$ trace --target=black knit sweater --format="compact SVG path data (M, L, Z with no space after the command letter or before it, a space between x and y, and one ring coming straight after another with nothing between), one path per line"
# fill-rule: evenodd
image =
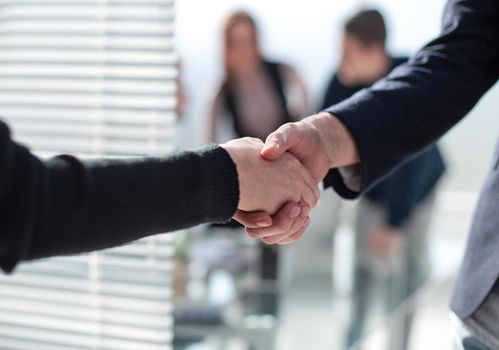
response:
M208 222L222 222L230 219L237 207L239 192L236 166L226 151L220 147L212 146L196 152L186 152L172 156L155 158L109 159L82 161L66 154L43 162L30 153L28 149L12 141L7 126L0 121L0 267L6 272L11 272L19 261L52 256L79 253L115 246L150 235L189 227Z

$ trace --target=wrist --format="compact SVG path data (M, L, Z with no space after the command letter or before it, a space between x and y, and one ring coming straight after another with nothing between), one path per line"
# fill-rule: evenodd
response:
M356 164L360 162L360 159L357 146L350 132L342 122L337 117L330 113L326 112L322 112L310 117L310 123L315 126L319 133L329 159L329 168L336 168Z
M236 210L239 200L239 184L237 168L229 152L222 148L212 145L199 152L199 169L204 174L200 180L200 184L199 197L206 199L201 201L206 204L200 204L205 208L203 212L210 213L211 221L218 222L224 222L229 220Z
M241 204L241 199L245 190L242 185L245 180L243 179L245 172L241 169L243 165L241 164L243 163L239 156L241 156L235 146L229 142L219 145L219 147L225 150L234 164L236 171L238 186L238 190L239 194L238 199L238 203L237 207L239 208Z

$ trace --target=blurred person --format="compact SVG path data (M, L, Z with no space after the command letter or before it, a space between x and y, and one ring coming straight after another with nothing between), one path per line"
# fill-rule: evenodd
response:
M38 159L25 147L11 140L8 126L0 120L0 268L5 272L11 272L20 261L85 252L116 246L153 234L176 230L208 222L223 222L247 212L240 221L258 228L272 223L263 212L273 213L288 201L304 202L300 205L285 204L286 217L303 217L295 227L295 233L301 236L307 225L308 208L315 205L319 194L317 184L294 156L288 155L280 162L269 162L260 157L263 141L249 138L230 141L220 146L210 146L198 151L186 152L170 156L88 160L81 160L69 155L63 155L47 160Z
M283 63L270 61L263 56L259 44L258 31L255 20L246 12L235 12L225 19L223 30L223 54L225 75L222 84L215 96L212 106L209 124L208 135L209 141L219 141L218 126L222 123L229 123L237 137L254 137L264 140L267 136L281 125L291 121L295 121L309 112L307 104L307 94L304 84L295 70L290 66Z
M422 284L428 273L427 233L435 202L434 189L444 170L444 164L437 145L431 147L396 170L372 188L364 193L358 206L355 227L354 270L353 287L353 311L347 339L348 349L361 339L365 331L365 326L372 304L377 286L381 286L386 312L390 313ZM339 70L331 78L324 99L322 109L341 102L386 75L397 66L406 62L408 57L391 57L386 48L387 29L382 14L376 10L362 10L347 20L343 29L342 52ZM414 310L409 310L395 323L391 323L389 348L396 350L407 350Z
M225 126L232 130L228 132L238 137L249 136L264 139L280 125L297 120L309 112L307 108L307 94L304 84L294 69L286 64L268 60L261 53L256 22L251 15L245 12L239 11L228 16L224 22L223 31L223 54L225 75L222 83L214 98L209 123L208 135L209 141L223 141L224 137L220 131ZM277 248L261 245L261 279L267 281L276 281L278 272L278 255ZM277 314L277 302L272 295L262 297L261 313Z
M349 98L299 122L284 125L268 137L261 154L267 159L274 160L288 153L294 154L309 170L314 179L323 179L327 174L327 181L341 197L353 199L364 193L399 166L430 146L468 114L486 92L495 85L499 77L499 2L495 0L448 0L444 13L441 34L413 55L408 62L397 67L386 77ZM499 349L499 236L497 232L499 225L498 205L499 189L499 143L495 150L491 167L477 204L465 253L452 296L451 307L458 326L455 333L455 349L476 350ZM290 234L287 226L294 224L290 218L287 222L276 222L265 228L246 229L250 236L259 238L270 244Z

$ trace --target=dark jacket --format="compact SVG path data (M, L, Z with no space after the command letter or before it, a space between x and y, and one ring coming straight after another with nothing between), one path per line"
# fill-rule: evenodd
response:
M350 131L358 147L361 163L359 167L361 180L359 192L348 187L337 170L332 173L332 184L338 193L347 198L354 198L372 186L402 162L428 147L466 115L486 92L495 84L499 76L499 0L450 0L445 9L441 36L427 44L406 63L393 70L389 76L341 103L326 109L341 120ZM491 290L499 274L499 214L499 171L493 167L485 184L474 219L467 249L452 301L453 310L462 318L469 317L479 306Z
M401 227L406 223L415 207L429 195L444 172L445 168L441 155L437 146L432 144L428 149L407 162L394 171L373 187L365 192L364 196L370 200L382 205L386 208L387 213L386 224L395 227ZM329 82L324 99L322 109L340 102L350 97L362 89L370 87L367 85L345 86L339 79L336 73ZM390 71L409 60L403 57L391 58L391 64ZM324 183L326 187L330 186L331 182L327 176Z
M11 271L19 261L50 256L78 253L115 246L152 234L176 230L203 223L217 221L228 221L235 211L238 201L238 179L235 165L226 151L218 147L210 147L197 152L187 152L169 157L82 161L68 155L64 155L43 161L32 155L28 149L12 141L7 126L0 121L0 268L7 272Z

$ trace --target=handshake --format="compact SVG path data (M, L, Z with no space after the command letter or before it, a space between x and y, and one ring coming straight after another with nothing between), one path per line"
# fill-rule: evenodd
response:
M257 238L268 244L286 244L294 242L302 237L310 222L309 216L310 210L318 205L320 193L318 186L327 173L332 168L348 165L358 162L357 150L351 135L342 123L334 116L328 113L322 113L305 118L299 122L285 124L268 136L265 142L254 138L244 138L230 141L220 146L230 154L236 165L239 178L239 189L240 195L238 209L233 218L244 225L248 234L252 237Z

